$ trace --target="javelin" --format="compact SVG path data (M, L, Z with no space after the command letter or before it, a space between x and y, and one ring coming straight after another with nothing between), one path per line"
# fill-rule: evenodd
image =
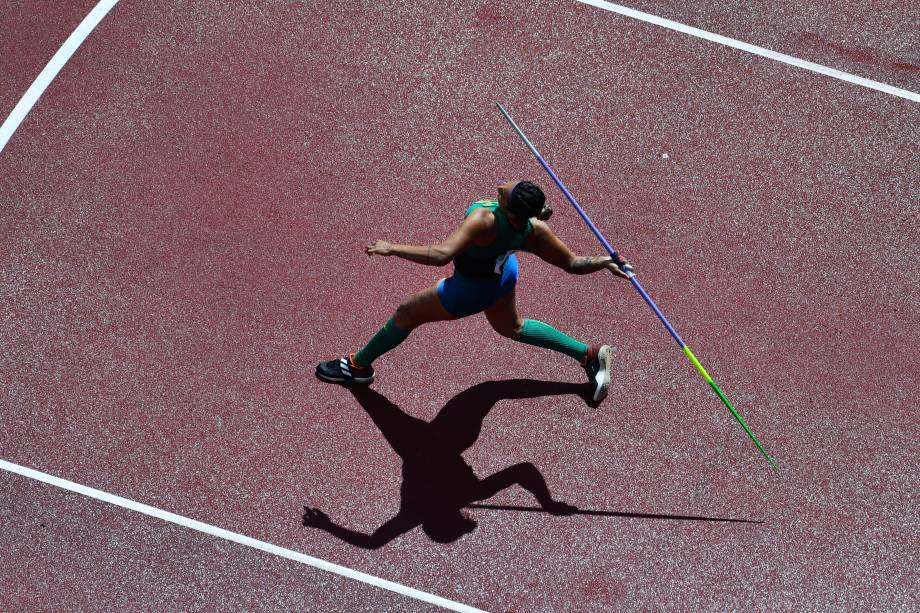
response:
M563 193L610 255L622 272L626 274L632 284L678 344L684 353L725 405L773 468L777 467L774 461L770 456L716 383L703 367L693 353L640 284L631 266L624 262L618 253L609 243L547 163L500 103L496 103L498 108Z

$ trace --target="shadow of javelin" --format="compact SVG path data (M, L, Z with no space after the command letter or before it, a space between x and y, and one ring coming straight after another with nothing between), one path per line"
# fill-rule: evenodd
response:
M570 515L584 515L644 519L687 521L725 522L762 524L764 521L732 518L721 518L698 516L654 514L626 512L576 509ZM530 512L546 513L547 511L540 507L515 506L507 505L469 504L465 508Z

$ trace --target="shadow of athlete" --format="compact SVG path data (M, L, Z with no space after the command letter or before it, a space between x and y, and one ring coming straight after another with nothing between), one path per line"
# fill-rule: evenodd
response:
M365 548L378 548L420 525L432 540L442 543L452 542L475 529L477 523L460 510L471 503L484 500L513 485L518 485L531 492L544 510L555 515L569 515L577 511L576 507L553 499L541 474L533 464L525 462L513 465L481 480L461 456L478 438L485 417L499 400L557 395L576 394L588 401L590 385L528 380L507 380L481 383L462 392L450 400L430 423L408 415L382 395L364 386L348 388L403 460L400 511L371 534L363 534L336 524L320 509L304 507L303 525L324 530L351 544Z

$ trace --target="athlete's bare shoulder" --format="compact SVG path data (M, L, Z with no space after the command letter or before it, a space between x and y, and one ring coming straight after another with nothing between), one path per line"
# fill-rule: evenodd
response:
M547 237L552 235L549 225L544 221L533 218L531 219L532 229L531 233L527 238L525 245L525 249L529 251L536 249L539 244Z
M492 231L496 226L496 217L492 211L484 207L476 208L467 216L466 221L467 222L479 231Z
M497 230L497 221L493 212L485 207L481 207L473 210L465 219L464 224L470 233L472 245L483 246L489 244L495 237Z

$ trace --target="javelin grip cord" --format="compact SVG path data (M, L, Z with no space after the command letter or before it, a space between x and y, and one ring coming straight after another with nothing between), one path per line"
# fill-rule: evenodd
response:
M693 365L715 392L767 460L772 467L776 468L776 463L764 448L719 387L713 380L655 303L640 284L631 266L625 263L618 253L610 244L534 146L500 103L496 103L498 108L549 175L566 198L573 206L596 237L601 243L622 272L626 274L633 286L656 315Z

